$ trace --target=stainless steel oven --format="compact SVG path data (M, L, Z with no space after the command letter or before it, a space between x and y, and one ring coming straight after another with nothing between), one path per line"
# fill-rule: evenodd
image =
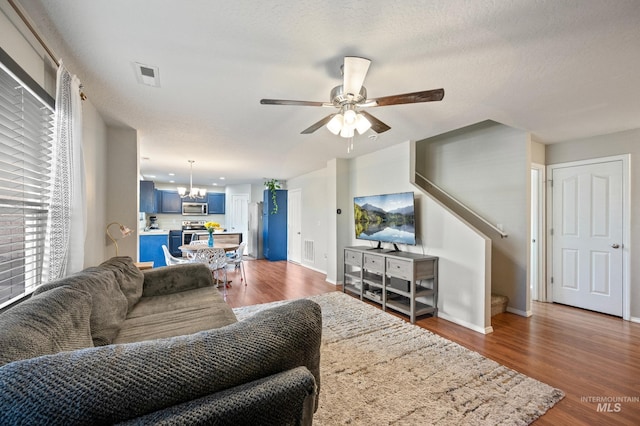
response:
M208 233L204 226L205 221L182 221L182 245L186 245L190 243L193 239L201 239L203 235L208 237Z

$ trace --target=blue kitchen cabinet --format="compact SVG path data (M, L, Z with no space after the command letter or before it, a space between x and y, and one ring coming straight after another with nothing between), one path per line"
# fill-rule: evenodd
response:
M140 235L140 262L154 261L154 268L164 266L166 265L164 254L162 249L162 245L168 245L168 234L163 234L159 235Z
M155 200L154 205L154 213L161 213L161 209L162 191L155 188L154 193Z
M146 181L142 180L139 184L140 184L140 192L139 211L146 213L157 213L156 196L156 192L155 187L153 181Z
M171 254L175 257L182 257L182 252L179 248L182 244L182 230L170 230L169 233L169 243L168 247Z
M167 213L182 214L182 199L177 191L172 191L162 190L161 193L160 208L158 213Z
M207 193L208 214L225 214L225 193L218 193L215 192L211 193Z
M263 254L265 258L271 261L282 260L287 260L287 190L276 190L276 202L278 206L278 212L273 214L274 206L271 190L264 190L263 215Z

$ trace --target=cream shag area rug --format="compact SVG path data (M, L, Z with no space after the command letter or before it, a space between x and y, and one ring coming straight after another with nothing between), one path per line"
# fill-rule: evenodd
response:
M321 352L321 379L320 406L314 416L314 424L321 425L362 424L371 425L395 424L410 425L519 425L532 423L565 396L563 392L508 368L479 354L421 328L408 323L340 292L334 292L308 298L321 305L323 318L323 332ZM239 320L286 301L233 309Z

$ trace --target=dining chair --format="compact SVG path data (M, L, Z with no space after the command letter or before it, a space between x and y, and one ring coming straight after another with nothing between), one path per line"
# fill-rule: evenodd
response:
M193 262L198 262L206 264L212 272L217 285L221 283L220 274L222 273L224 277L223 286L223 292L224 298L226 301L227 278L226 270L227 264L227 258L224 249L215 247L211 248L207 247L208 248L201 248L195 252L194 258Z
M165 260L165 262L167 266L187 263L191 262L187 259L174 257L170 252L166 245L162 245L162 249L164 254Z
M247 284L246 275L243 261L245 246L246 248L246 242L242 242L235 251L227 253L227 265L234 265L234 270L239 268L241 275L241 283L244 279L245 287Z
M192 239L189 244L190 245L203 245L208 244L208 240L200 240ZM195 252L191 252L187 251L186 254L189 261L193 262L195 258Z

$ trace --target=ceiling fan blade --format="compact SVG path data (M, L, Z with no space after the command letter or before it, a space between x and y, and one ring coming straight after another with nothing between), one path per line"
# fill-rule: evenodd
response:
M379 134L384 132L392 128L369 113L361 110L357 113L361 114L367 118L371 123L371 129L375 132Z
M344 57L343 74L343 93L357 95L359 94L371 62L369 59L357 57Z
M373 99L368 99L366 104L375 103L373 106L382 106L403 104L416 103L435 101L439 101L443 99L444 95L444 88L431 90L389 96Z
M306 101L290 100L268 99L261 99L259 104L268 105L284 105L307 106L326 106L324 102Z
M310 134L314 132L328 123L336 114L337 113L334 113L322 119L309 127L301 132L301 134Z

